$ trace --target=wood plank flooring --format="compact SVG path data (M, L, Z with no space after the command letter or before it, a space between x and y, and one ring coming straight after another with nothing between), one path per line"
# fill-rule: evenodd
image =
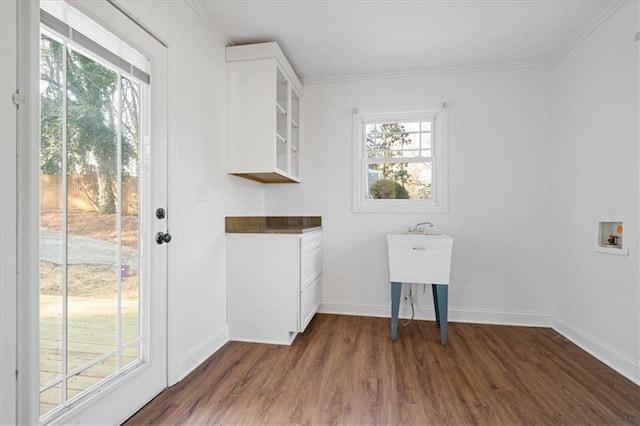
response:
M560 424L579 425L640 425L640 388L550 329L455 323L449 323L449 345L443 348L439 342L439 332L434 322L416 321L399 330L398 341L392 342L389 337L389 319L330 315L317 315L304 334L299 335L291 347L283 346L230 342L178 384L164 391L128 421L127 425L153 424L188 425L223 424L297 424L472 425Z

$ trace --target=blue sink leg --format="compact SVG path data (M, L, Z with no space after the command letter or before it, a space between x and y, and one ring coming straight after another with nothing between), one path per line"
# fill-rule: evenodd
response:
M398 282L391 282L391 296L392 300L391 319L391 339L396 340L397 335L398 321L400 301L401 297L402 283Z
M436 325L440 327L441 331L441 345L447 345L447 320L448 298L448 285L437 284L433 284L432 289L434 297L434 305L436 316Z

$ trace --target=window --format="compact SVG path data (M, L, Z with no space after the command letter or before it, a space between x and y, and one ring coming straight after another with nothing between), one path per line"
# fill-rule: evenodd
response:
M354 112L354 195L353 206L355 212L447 212L446 194L447 186L447 110L443 104L442 108L391 112L389 110L379 111L368 110Z

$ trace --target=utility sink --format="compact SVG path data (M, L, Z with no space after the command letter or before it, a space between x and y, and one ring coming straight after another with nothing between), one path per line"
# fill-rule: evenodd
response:
M451 258L453 243L453 238L444 234L393 233L387 236L388 246L390 282L432 284L449 284Z
M444 234L424 234L412 232L400 234L391 234L387 235L389 262L389 280L391 284L391 297L392 301L391 314L391 339L396 340L398 329L399 308L403 283L432 284L436 325L440 327L442 345L447 345L448 293L453 238ZM414 229L419 228L417 224Z

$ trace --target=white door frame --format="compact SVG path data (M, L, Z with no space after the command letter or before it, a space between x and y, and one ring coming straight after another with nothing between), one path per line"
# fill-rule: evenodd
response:
M0 63L0 141L0 200L0 236L0 301L0 424L16 424L16 418L16 340L17 336L16 319L17 312L16 277L16 232L17 228L16 215L17 194L16 189L17 110L12 98L17 88L17 1L0 1L0 49L2 56Z
M39 315L38 310L39 290L37 285L28 285L38 281L39 246L38 242L39 184L32 171L38 170L39 154L39 86L39 2L18 2L18 90L22 95L23 101L18 113L17 149L18 153L17 176L17 223L18 227L17 258L18 309L17 328L18 369L17 416L18 424L37 424L39 412L39 377L37 369L32 367L39 365L39 350L38 333Z
M17 421L21 424L37 424L39 417L39 375L36 367L39 362L38 326L39 322L38 307L39 292L38 285L38 250L39 182L35 171L39 169L39 1L19 2L20 16L18 53L21 81L17 84L25 98L24 107L20 111L18 119L18 149L20 154L17 173L18 203L18 243L17 250L19 275L18 310L18 369L20 373L18 383ZM161 374L152 380L154 393L151 398L167 386L167 275L165 271L163 280L154 279L152 269L150 279L153 284L154 304L151 308L151 322L161 324L162 335L154 335L155 346L149 351L149 362L131 374L118 379L100 389L99 393L90 396L77 405L78 410L65 413L52 422L95 423L120 423L147 402L149 398L141 401L113 391L126 382L133 383L151 367L161 367ZM92 3L90 11L79 2L69 1L76 7L89 16L104 24L106 28L118 34L125 25L132 25L128 18L106 2ZM167 50L165 45L161 50L155 49L157 61L152 63L152 79L165 82L160 89L152 84L152 93L163 105L167 105ZM155 120L163 126L162 136L168 146L167 108L155 112ZM152 208L167 207L167 188L165 183L163 187L164 195L155 191L152 195ZM167 231L167 221L154 220L147 228L150 234L143 237L149 240L157 231ZM153 257L164 259L162 264L167 265L168 247L150 243L150 250L154 251ZM102 398L109 398L111 405L100 404L92 415L88 415L82 408ZM153 321L160 318L160 309L165 313L164 321ZM118 413L112 407L123 408L123 413Z

